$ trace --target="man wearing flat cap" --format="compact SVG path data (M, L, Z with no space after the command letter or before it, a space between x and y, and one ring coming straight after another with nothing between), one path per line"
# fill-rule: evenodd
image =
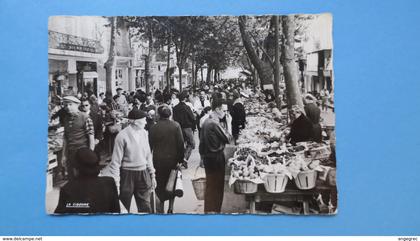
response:
M64 124L64 133L63 150L62 165L65 169L65 174L70 180L74 178L76 174L74 169L75 155L78 149L86 147L93 150L95 146L94 135L94 127L93 123L88 114L84 113L79 110L80 100L73 96L67 96L63 98L64 103L64 107L68 114L65 117L63 122Z
M143 213L151 212L150 196L152 189L156 188L155 170L152 159L152 154L150 149L147 131L145 129L147 114L143 111L134 109L127 114L130 121L130 125L120 131L116 137L111 162L101 171L101 175L113 177L120 187L120 199L125 208L129 211L133 194L137 205L138 212Z

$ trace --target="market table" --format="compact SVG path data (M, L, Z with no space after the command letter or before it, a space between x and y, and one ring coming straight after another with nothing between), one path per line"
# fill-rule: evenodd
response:
M293 184L289 183L286 187L285 191L281 193L270 193L266 192L262 185L258 185L258 190L256 193L248 194L244 194L249 202L249 209L251 214L255 214L256 212L255 206L257 202L268 201L274 202L278 202L295 201L302 202L302 204L304 215L309 215L309 201L313 199L313 195L318 194L321 192L329 192L336 188L326 184L322 181L318 180L315 188L308 190L301 190L296 188Z

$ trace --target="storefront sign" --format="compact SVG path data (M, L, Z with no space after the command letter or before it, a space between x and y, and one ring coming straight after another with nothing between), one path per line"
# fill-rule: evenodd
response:
M94 47L79 45L72 44L66 43L58 43L60 44L56 47L59 49L75 51L85 52L92 53L96 53L96 49Z
M104 52L104 48L101 45L99 41L78 36L61 33L53 31L49 31L49 48L64 50L91 53L100 54Z

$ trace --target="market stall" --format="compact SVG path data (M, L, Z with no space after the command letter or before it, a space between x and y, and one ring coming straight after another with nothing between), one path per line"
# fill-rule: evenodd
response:
M256 213L255 204L259 202L270 202L274 203L292 201L296 201L302 204L301 213L308 214L315 212L309 208L312 200L330 207L326 210L322 210L322 213L335 213L336 205L335 162L330 158L332 153L328 139L320 143L312 142L300 142L293 145L286 142L286 137L289 132L286 115L281 115L276 108L254 99L247 102L245 107L247 112L247 127L242 131L238 140L238 146L232 158L228 160L230 171L229 185L233 188L236 193L245 195L250 204L249 208L251 213ZM328 200L326 205L322 199Z
M53 187L60 186L65 183L64 166L65 165L62 161L63 152L64 128L60 122L60 118L64 117L50 118L61 109L59 105L49 112L50 116L48 126L48 152L47 175L47 191L51 191ZM127 126L129 122L124 113L117 110L113 110L108 115L109 119L104 116L104 130L109 133L115 136L121 130ZM111 158L112 152L112 146L113 138L106 138L97 143L97 151L100 156L101 161L100 165L106 165Z

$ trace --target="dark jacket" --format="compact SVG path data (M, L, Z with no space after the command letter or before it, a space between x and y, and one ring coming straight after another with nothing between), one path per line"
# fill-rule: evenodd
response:
M95 177L81 177L69 181L60 191L59 201L55 213L119 213L120 209L117 188L112 177Z
M307 118L314 124L319 124L320 120L320 113L321 113L319 108L313 103L310 103L305 105L304 109L306 113Z
M312 136L312 124L310 120L303 114L296 119L292 122L290 134L289 134L288 138L290 138L290 142L294 144L295 143L297 142L310 141L313 139Z
M91 111L89 114L90 117L93 123L94 127L94 135L95 139L102 140L103 138L103 122L102 115L98 112Z
M201 155L205 155L222 151L227 143L229 143L229 139L224 132L221 127L219 123L209 117L205 121L202 126L200 138L199 151Z
M190 107L183 102L179 102L173 109L173 119L179 123L182 129L183 128L190 128L195 129L195 118L193 113Z
M149 134L149 142L151 149L153 153L153 160L158 162L154 165L161 165L161 163L157 163L161 160L173 160L174 163L182 163L184 156L184 142L182 132L180 125L176 122L166 119L160 119L155 125L151 127Z
M305 108L306 115L308 119L312 122L312 135L313 141L320 142L322 141L322 129L320 123L320 114L321 112L319 108L313 103L308 103L310 104L305 105L304 110Z
M90 118L87 113L82 112L78 111L77 113L66 115L64 121L64 137L67 142L67 148L69 149L76 150L80 148L89 146L89 134L86 129L86 123L88 118ZM93 134L95 133L90 133Z
M246 115L244 107L242 103L238 102L233 105L231 114L232 118L232 135L238 135L240 130L245 128L246 119Z
M149 132L149 142L153 155L153 161L156 172L156 176L157 184L156 193L161 201L167 200L171 198L171 195L166 192L165 188L168 181L171 170L175 168L178 163L182 163L184 156L184 141L182 131L180 126L177 122L166 119L161 119L153 126L151 128Z

